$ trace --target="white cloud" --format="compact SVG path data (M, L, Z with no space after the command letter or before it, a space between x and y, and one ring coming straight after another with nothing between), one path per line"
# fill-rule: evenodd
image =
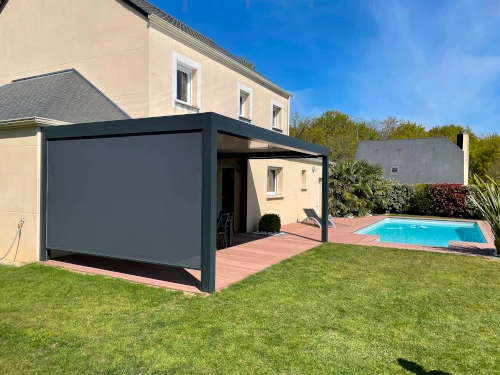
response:
M360 111L358 115L369 118L393 115L422 123L428 127L453 123L470 126L478 133L493 131L500 132L500 16L492 14L497 7L490 11L488 5L481 2L494 0L455 0L451 2L437 1L430 2L389 0L385 1L377 0L377 6L373 8L373 18L377 27L377 33L368 44L362 71L355 83L357 89Z

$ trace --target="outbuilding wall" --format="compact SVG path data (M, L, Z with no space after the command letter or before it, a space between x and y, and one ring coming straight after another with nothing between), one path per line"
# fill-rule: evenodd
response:
M29 128L9 129L0 129L0 258L4 256L12 243L17 230L19 221L24 220L18 250L16 241L10 253L4 260L24 263L38 261L40 217L40 133L38 127L34 126Z

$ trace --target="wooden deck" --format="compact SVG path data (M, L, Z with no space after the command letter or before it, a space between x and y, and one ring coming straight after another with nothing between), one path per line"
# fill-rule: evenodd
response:
M242 243L227 249L219 250L216 255L216 290L218 291L247 277L263 270L286 259L320 245L321 231L317 226L299 223L284 225L282 229L286 234L281 236L260 238L250 235L242 235L238 239ZM72 255L63 260L49 260L46 264L84 273L102 275L158 287L192 293L200 293L200 271L95 257L76 255ZM466 255L489 256L494 248L494 237L488 224L484 222L478 222L488 242L487 244L458 243L451 243L449 249L379 242L377 236L353 234L358 230L386 218L380 215L371 217L351 219L343 218L334 219L337 228L329 228L329 242L418 250Z

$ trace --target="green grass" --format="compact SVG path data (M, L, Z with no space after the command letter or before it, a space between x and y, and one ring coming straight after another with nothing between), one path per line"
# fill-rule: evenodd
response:
M419 375L433 370L456 374L500 373L500 262L482 258L356 246L327 244L297 256L211 296L190 296L101 277L84 275L36 264L19 268L0 266L0 374L329 374L410 374L404 367Z

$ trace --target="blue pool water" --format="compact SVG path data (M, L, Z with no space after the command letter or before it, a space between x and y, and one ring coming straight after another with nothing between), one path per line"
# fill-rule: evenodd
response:
M452 221L405 219L388 218L355 232L357 234L361 234L380 235L379 241L386 242L442 247L448 247L449 241L461 241L466 242L487 243L478 225L474 222Z

